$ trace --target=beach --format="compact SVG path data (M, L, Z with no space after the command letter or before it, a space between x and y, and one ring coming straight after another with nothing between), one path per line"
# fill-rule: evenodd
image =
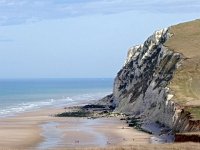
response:
M132 128L128 127L126 123L118 118L114 117L104 118L91 119L78 117L56 117L53 115L67 111L63 108L44 108L40 109L22 113L12 117L2 118L0 120L0 148L3 149L40 149L53 149L86 148L93 148L98 147L102 148L115 146L119 145L143 144L149 144L150 135L146 133L138 131Z

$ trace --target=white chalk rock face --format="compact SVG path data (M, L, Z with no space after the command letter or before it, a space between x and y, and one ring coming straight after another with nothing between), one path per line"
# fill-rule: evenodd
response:
M173 100L173 95L170 91L169 86L177 70L182 67L186 57L181 53L175 52L164 45L171 37L170 28L166 28L156 32L146 40L143 44L134 46L129 49L127 58L124 65L122 69L118 72L114 82L113 93L102 99L101 103L108 105L115 110L114 111L127 114L135 115L135 117L140 117L146 124L150 123L159 122L170 128L176 132L200 131L200 120L192 120L189 112L184 110L180 105L176 104Z
M171 36L167 28L157 31L151 36L141 45L134 46L129 49L127 58L123 67L118 73L115 79L114 84L112 99L113 104L116 106L115 111L138 116L147 121L148 120L152 122L159 122L173 129L178 132L186 131L190 130L187 124L189 120L184 117L189 114L182 112L184 111L171 100L173 95L169 93L169 89L167 86L172 78L176 70L180 65L182 58L182 54L176 53L164 46L164 44Z

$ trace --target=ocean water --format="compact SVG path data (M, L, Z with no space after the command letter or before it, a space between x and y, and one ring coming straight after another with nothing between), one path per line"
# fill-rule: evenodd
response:
M113 79L109 78L89 78L87 79L8 79L0 80L0 117L11 116L21 112L28 111L44 107L58 107L65 106L69 104L91 100L96 100L101 98L108 94L110 94L112 90Z

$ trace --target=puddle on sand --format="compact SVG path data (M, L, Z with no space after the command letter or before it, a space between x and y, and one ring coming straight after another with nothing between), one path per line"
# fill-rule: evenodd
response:
M92 126L98 125L102 123L97 119L93 120L84 119L86 120L82 120L80 124L76 125L75 127L63 128L59 128L59 126L61 126L65 125L65 123L51 122L46 123L41 126L42 128L42 136L44 137L44 141L39 144L37 148L37 149L42 150L47 149L51 149L61 147L71 147L78 146L78 147L86 145L97 146L103 147L107 145L107 137L103 134L95 130ZM85 134L88 136L95 137L91 140L81 141L77 144L73 142L73 139L70 143L64 140L66 140L65 136L63 135L69 132L74 132L72 131Z
M60 143L62 138L62 131L58 128L56 127L60 125L60 123L54 122L48 122L50 123L43 124L42 127L42 136L44 137L44 141L38 145L37 149L42 150L52 148Z

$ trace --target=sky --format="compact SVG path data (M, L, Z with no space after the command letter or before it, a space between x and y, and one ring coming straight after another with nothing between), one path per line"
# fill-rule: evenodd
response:
M0 0L0 78L72 78L109 77L114 78L124 63L127 53L129 47L142 43L156 30L175 24L196 19L200 17L200 1L198 0L143 0Z

